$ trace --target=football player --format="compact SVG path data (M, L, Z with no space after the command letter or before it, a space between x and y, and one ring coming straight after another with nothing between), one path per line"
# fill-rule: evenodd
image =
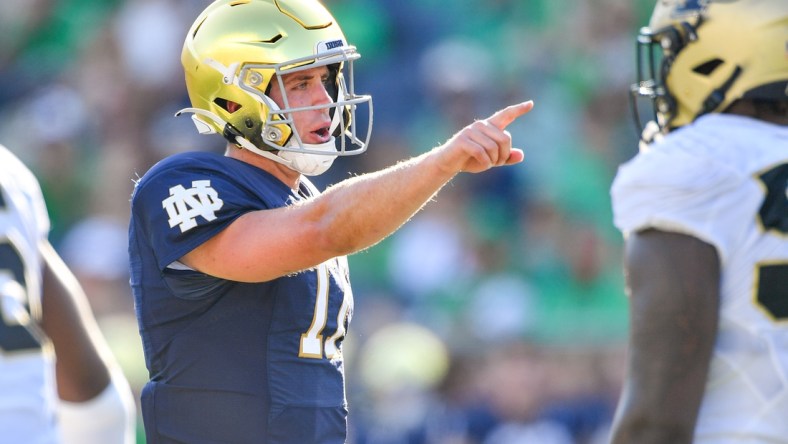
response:
M644 57L638 63L644 76L632 88L633 94L653 99L656 120L646 126L638 155L620 167L611 189L615 223L625 236L625 266L631 317L627 374L613 426L613 443L718 443L751 442L788 443L788 163L788 0L659 0L648 25L637 37Z
M129 239L132 287L150 380L142 391L143 417L148 443L182 442L283 443L344 443L348 434L342 344L353 313L353 301L346 256L375 244L400 227L460 171L475 173L523 161L523 151L514 148L506 126L533 107L532 101L510 106L465 128L440 147L381 171L354 177L319 192L306 177L325 173L337 156L359 154L367 149L371 128L371 97L354 93L353 64L359 57L328 10L316 0L218 0L207 7L197 18L186 37L181 57L192 107L186 109L201 133L219 133L229 142L224 155L202 152L180 153L158 162L138 181L132 195Z
M0 146L0 441L9 443L131 444L135 441L136 407L129 385L106 345L79 283L47 240L50 223L40 187L32 173L7 149Z

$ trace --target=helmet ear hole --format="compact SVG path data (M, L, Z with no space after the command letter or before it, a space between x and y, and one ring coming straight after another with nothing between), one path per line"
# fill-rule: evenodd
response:
M214 103L229 113L232 114L242 108L242 105L236 102L217 97L214 99Z
M226 107L227 111L231 113L231 114L237 111L241 108L241 105L235 102L231 101L226 101L227 106Z
M707 76L712 74L718 67L724 63L721 59L717 58L708 61L693 68L693 71L696 73Z

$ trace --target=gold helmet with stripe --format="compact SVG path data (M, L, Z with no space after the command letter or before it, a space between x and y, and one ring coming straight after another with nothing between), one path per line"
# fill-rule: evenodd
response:
M704 114L724 112L731 104L740 99L784 101L788 99L788 0L658 0L648 26L641 29L638 39L638 82L632 86L632 97L645 96L653 100L655 118L661 131L665 133L690 123ZM635 104L636 122L641 123Z
M216 0L199 15L186 36L181 57L187 89L192 107L179 111L193 113L192 118L200 133L218 133L237 145L292 167L297 164L287 152L310 156L328 156L331 160L338 155L358 154L366 150L371 132L372 120L371 96L355 95L352 63L360 57L355 47L348 45L345 36L331 13L318 0ZM329 103L302 108L291 108L282 82L272 82L274 77L322 66L328 67L329 77L326 88L333 101ZM328 107L331 117L331 141L320 145L312 145L304 142L293 122L293 112ZM281 88L282 105L275 103L268 94L273 87ZM358 126L357 111L361 105L366 107L367 124Z

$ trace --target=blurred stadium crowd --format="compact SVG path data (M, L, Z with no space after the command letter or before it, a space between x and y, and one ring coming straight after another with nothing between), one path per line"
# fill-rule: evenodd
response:
M440 143L464 125L512 102L534 98L536 110L510 127L516 146L526 149L526 164L457 180L400 232L373 248L349 258L357 308L346 347L353 444L444 444L602 443L619 392L628 318L620 260L620 236L612 227L608 191L617 164L634 154L637 138L629 119L627 91L633 77L636 28L646 22L650 3L609 0L325 0L363 59L356 65L356 90L371 93L376 106L371 147L364 156L340 159L317 183L322 187L353 174L378 169ZM221 138L198 136L189 119L172 117L176 110L188 106L180 64L180 51L185 31L209 0L3 0L0 9L0 141L20 156L39 176L53 221L52 241L82 281L102 327L136 390L147 380L128 283L126 231L132 181L165 155L184 150L224 150Z

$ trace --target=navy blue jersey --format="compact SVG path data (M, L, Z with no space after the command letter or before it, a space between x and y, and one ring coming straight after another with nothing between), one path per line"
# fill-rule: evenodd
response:
M143 417L149 444L164 442L213 443L343 443L346 435L346 406L341 345L354 308L345 257L334 259L309 270L263 283L244 283L220 279L186 268L177 260L222 230L246 212L286 206L317 192L304 178L297 193L267 172L238 160L211 153L182 153L169 158L152 167L136 185L132 198L132 214L129 232L131 284L150 382L142 390Z

